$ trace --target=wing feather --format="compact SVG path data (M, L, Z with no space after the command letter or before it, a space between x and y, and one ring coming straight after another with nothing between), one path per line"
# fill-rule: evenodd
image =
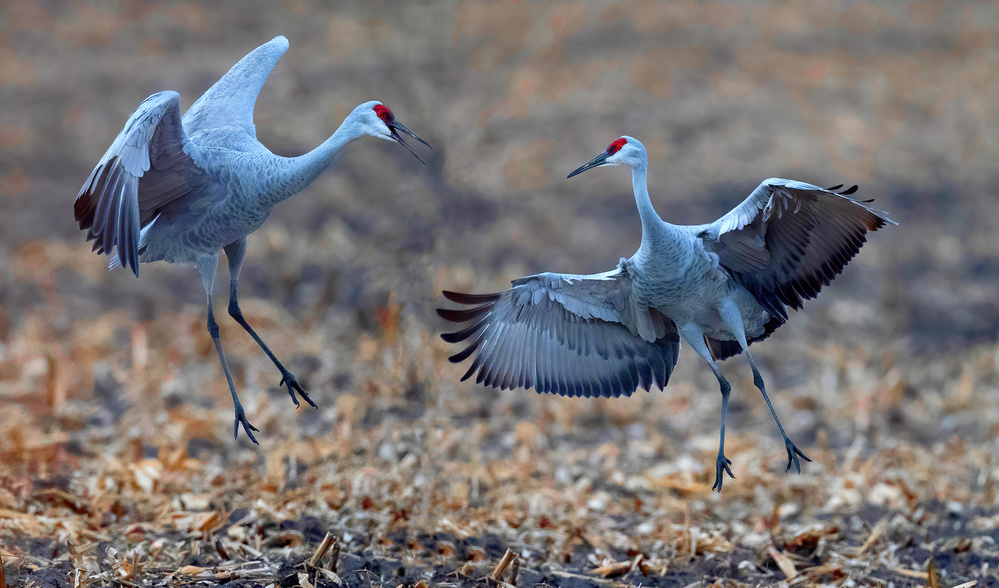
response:
M184 149L189 143L181 124L178 93L168 91L154 94L143 101L89 176L78 194L74 207L75 217L81 229L87 229L87 240L95 240L94 251L109 254L117 246L120 263L138 275L139 241L141 229L149 225L164 205L182 198L202 185L205 176Z
M515 280L511 289L497 294L476 295L444 292L446 299L472 307L460 310L438 309L440 317L453 322L473 324L441 337L449 343L468 342L466 347L449 359L458 364L471 356L472 362L462 380L475 376L477 383L498 388L534 387L536 391L571 396L610 396L631 395L639 386L647 390L665 387L678 358L679 335L672 321L652 309L639 307L631 298L631 278L623 268L614 271L588 276L546 273Z
M278 36L250 52L239 61L195 102L184 116L184 123L193 136L203 131L224 127L237 128L251 137L256 137L253 116L255 102L266 80L282 55L288 50L289 44L285 36Z
M773 178L765 181L740 205L714 223L696 227L706 246L718 253L720 265L730 273L735 281L751 292L763 308L782 322L787 319L787 306L800 310L804 300L813 298L840 273L866 241L866 234L894 222L883 212L870 208L848 196L858 191L856 185L837 193L838 186L828 189L797 181ZM769 327L763 337L773 331Z

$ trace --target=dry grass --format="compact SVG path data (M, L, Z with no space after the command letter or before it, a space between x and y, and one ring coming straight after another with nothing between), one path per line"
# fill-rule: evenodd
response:
M999 560L996 484L999 246L994 97L999 93L994 6L924 2L782 4L501 2L364 4L332 11L305 2L184 4L126 2L116 6L14 2L0 12L0 198L0 404L0 587L68 585L535 585L585 586L640 585L996 585ZM783 445L741 358L722 365L734 387L727 447L736 474L720 495L710 492L720 403L713 375L686 350L667 390L618 400L572 400L459 384L433 313L439 289L494 290L513 277L541 271L603 271L636 248L638 224L625 173L605 170L567 182L560 178L622 133L638 136L650 149L653 199L663 217L676 222L708 221L773 174L829 184L856 182L902 225L878 234L827 292L754 351L789 434L815 462L785 476ZM374 97L382 100L437 149L426 169L387 142L361 141L303 195L281 206L251 242L241 281L243 312L321 406L295 411L272 366L234 321L222 321L222 336L249 419L261 429L259 448L232 438L231 401L204 323L203 295L192 270L161 265L143 266L141 279L103 270L72 222L68 203L134 105L150 92L174 87L188 104L244 52L280 32L292 47L266 86L257 109L257 132L276 153L299 153L321 142L351 106Z
M793 437L814 460L800 475L783 474L783 450L766 410L737 359L726 366L739 383L729 451L737 474L720 495L710 492L719 400L710 375L688 357L670 390L621 400L581 401L459 386L437 335L393 305L378 310L376 327L344 332L287 321L273 302L246 304L247 316L291 361L322 408L293 410L271 367L237 327L223 330L250 419L262 429L260 448L231 440L231 406L198 308L142 322L121 314L107 314L60 331L38 315L11 335L0 371L0 392L6 401L0 519L8 572L20 579L70 574L84 585L219 582L313 582L387 585L444 582L470 585L487 577L518 584L666 584L728 578L734 582L807 584L855 581L925 584L931 561L946 584L989 579L999 561L996 543L994 429L989 426L999 348L988 344L928 363L921 357L820 343L812 355L788 337L761 346L771 382L787 380L785 356L807 375L797 387L778 386L775 399ZM306 566L328 532L336 541L337 555ZM66 264L86 263L90 252L78 247L65 255ZM498 564L508 547L516 557L504 572Z

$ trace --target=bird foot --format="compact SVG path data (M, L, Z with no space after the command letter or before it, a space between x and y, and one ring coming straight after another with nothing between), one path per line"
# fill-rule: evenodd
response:
M801 468L799 459L799 456L807 462L811 462L812 460L799 450L793 442L791 442L789 438L785 437L785 444L788 456L788 464L785 473L789 471L793 463L798 474L800 474Z
M318 409L318 407L310 398L298 382L293 374L286 370L282 370L282 379L279 384L279 386L286 385L288 386L288 392L297 408L301 406L296 396L296 391L311 406Z
M730 467L732 462L725 457L723 453L719 452L716 462L716 478L712 490L716 490L720 493L721 492L724 478L723 473L727 473L732 479L736 479Z
M251 431L255 431L259 432L259 429L250 424L246 418L245 413L241 405L237 403L235 410L234 439L238 438L239 426L240 428L241 423L246 434L253 443L259 445Z

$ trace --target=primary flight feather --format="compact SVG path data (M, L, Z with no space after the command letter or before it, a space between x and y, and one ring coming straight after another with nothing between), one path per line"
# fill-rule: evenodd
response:
M713 223L691 227L663 222L654 209L647 190L647 153L640 141L625 135L567 177L604 165L621 165L631 168L634 192L642 224L641 246L631 258L623 259L614 271L591 275L544 273L515 280L511 289L497 294L475 295L444 291L448 300L471 307L463 310L438 309L444 320L470 324L458 332L442 335L445 341L465 344L464 349L450 358L453 363L473 359L463 378L501 389L522 387L569 396L595 397L628 396L638 389L665 388L678 358L681 336L708 364L720 384L722 399L721 430L714 489L722 490L723 472L734 478L723 448L730 387L716 362L745 351L754 375L754 382L764 396L786 445L788 464L800 471L799 457L811 461L788 439L767 395L764 382L747 347L768 336L788 319L787 306L800 310L803 300L812 298L839 273L865 242L867 233L895 223L887 215L851 198L857 187L837 192L842 186L827 189L794 180L771 178L761 183L743 203Z
M371 136L398 142L421 160L399 133L429 145L399 122L380 101L367 102L356 107L327 141L312 151L294 158L275 155L257 140L252 116L256 98L272 69L290 45L285 37L278 36L242 58L181 116L179 95L169 90L145 98L82 186L74 205L75 217L98 253L112 255L109 267L123 266L139 276L139 263L162 261L195 265L200 274L208 301L208 327L222 365L234 403L236 436L241 425L250 439L257 443L239 400L222 348L212 308L212 291L221 250L226 252L230 277L229 314L252 336L278 369L296 407L299 403L296 392L312 406L316 406L291 374L244 319L237 301L237 278L245 254L247 236L260 227L277 204L306 188L332 163L347 144L361 137Z

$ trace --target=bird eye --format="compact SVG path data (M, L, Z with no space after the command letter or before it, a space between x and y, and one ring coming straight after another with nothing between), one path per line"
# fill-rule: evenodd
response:
M374 110L379 118L388 124L393 121L393 116L391 112L388 108L384 106L379 104L374 106Z
M626 139L620 138L609 145L607 149L607 154L612 155L617 152L627 143Z

